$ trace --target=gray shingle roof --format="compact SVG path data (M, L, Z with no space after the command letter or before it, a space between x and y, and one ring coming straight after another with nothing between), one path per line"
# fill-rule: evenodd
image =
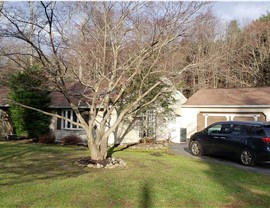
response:
M62 93L55 91L54 91L50 93L51 101L50 108L69 108L70 106L70 105L67 100ZM8 88L0 86L0 107L8 107L9 105L9 101L7 100L8 96ZM73 87L72 90L70 93L75 95L71 96L73 102L77 105L79 101L79 99L77 98L75 93L79 91ZM85 102L80 102L80 106L83 107L85 107Z
M205 106L210 105L208 106L215 105L270 105L270 87L261 87L259 88L242 88L220 89L202 89L197 92L188 99L184 106L191 105L203 105Z

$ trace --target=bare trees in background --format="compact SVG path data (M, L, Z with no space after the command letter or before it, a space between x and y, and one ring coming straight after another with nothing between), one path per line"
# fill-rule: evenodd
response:
M255 21L243 30L242 35L243 50L242 54L244 54L242 66L245 71L249 76L250 85L255 86L269 86L270 82L270 38L269 40L270 34L270 19L266 20L259 20Z
M184 52L187 62L182 68L187 70L181 72L181 76L178 79L178 84L186 96L190 96L201 88L223 88L246 87L269 86L270 62L269 57L270 53L269 48L270 47L269 38L270 22L266 15L262 20L262 18L244 26L241 29L236 20L231 21L224 30L223 35L221 33L217 33L216 29L220 24L213 16L212 20L214 20L210 31L208 27L212 25L207 23L207 26L201 27L199 31L207 37L207 39L199 38L192 36L189 41L187 47L189 51Z
M15 5L10 2L1 11L2 24L0 30L0 34L5 42L11 42L17 46L25 46L25 48L3 48L2 53L22 67L32 62L42 66L55 89L59 91L65 96L79 121L75 123L83 128L86 132L92 159L100 160L106 158L108 149L108 137L126 117L170 94L172 86L169 80L170 74L164 64L176 49L181 46L181 41L192 33L195 23L198 23L198 18L206 12L207 3L203 2L78 2L74 3L52 2L42 2L31 5L31 13L23 3ZM87 120L81 113L79 109L80 102L89 107ZM74 93L70 92L69 84L77 82L76 98L78 102L74 102ZM115 120L111 121L113 112L118 112Z

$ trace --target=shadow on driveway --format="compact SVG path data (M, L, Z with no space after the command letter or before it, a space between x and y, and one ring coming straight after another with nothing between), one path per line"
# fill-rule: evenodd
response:
M265 162L256 164L256 166L252 167L250 167L242 165L235 160L227 159L226 157L226 159L219 157L205 156L197 157L192 155L188 147L188 143L182 143L180 144L171 144L168 146L169 152L174 154L176 155L180 155L187 156L192 158L206 161L210 162L214 162L226 165L228 165L241 169L249 171L251 171L270 176L270 162Z

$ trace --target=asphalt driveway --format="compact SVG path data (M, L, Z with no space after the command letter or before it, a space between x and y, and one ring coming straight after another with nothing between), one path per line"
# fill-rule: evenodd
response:
M179 144L169 144L169 146L168 147L170 152L176 155L182 155L190 157L195 159L202 160L210 162L214 162L226 165L234 166L235 167L249 171L251 171L263 174L268 175L270 176L270 162L260 163L253 167L249 167L241 165L241 164L234 160L227 159L221 158L216 157L206 156L197 157L192 155L187 145L189 145L186 143L183 143Z

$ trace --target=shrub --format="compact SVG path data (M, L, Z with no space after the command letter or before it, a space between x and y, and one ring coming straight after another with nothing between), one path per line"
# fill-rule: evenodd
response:
M70 135L68 136L64 136L66 137L62 138L62 145L77 145L80 143L81 139L78 137L74 135Z
M47 144L49 144L54 143L55 139L55 135L51 133L47 133L49 134L44 134L38 137L38 143Z
M21 136L16 139L18 140L28 140L29 138L25 136Z
M11 74L8 80L7 84L9 88L9 98L21 104L32 107L37 108L41 110L46 111L51 101L49 94L46 77L43 73L42 69L37 66L33 66L24 71ZM13 103L11 103L10 108L11 116L16 135L19 137L25 136L31 138L37 138L41 135L46 134L50 131L49 126L51 121L50 117L39 112L24 108Z

